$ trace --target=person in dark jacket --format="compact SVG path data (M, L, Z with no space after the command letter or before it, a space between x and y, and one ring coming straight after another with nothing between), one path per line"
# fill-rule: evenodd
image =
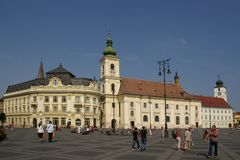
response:
M141 132L140 130L141 140L141 148L140 149L141 151L146 150L147 136L147 131L143 125Z
M139 136L140 134L137 128L138 127L135 127L132 133L133 137L132 149L134 152L135 148L135 144L137 144L137 149L140 150L139 141Z

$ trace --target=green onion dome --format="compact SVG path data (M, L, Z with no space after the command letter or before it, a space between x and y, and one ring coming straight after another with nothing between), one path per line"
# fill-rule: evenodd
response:
M111 55L116 56L116 54L117 54L115 50L112 46L113 43L111 37L109 37L106 42L107 45L103 52L104 55Z

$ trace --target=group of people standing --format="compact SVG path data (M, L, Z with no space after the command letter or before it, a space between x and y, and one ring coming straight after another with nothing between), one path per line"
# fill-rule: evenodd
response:
M183 149L187 151L190 151L191 150L191 146L195 145L193 143L192 134L193 136L193 128L189 128L185 129L184 134L183 144L181 139L182 135L181 137L181 131L178 127L178 129L173 129L172 133L172 137L177 140L177 147L176 149L178 150ZM181 146L182 144L182 148Z
M184 133L184 137L183 142L182 144L181 137L181 131L178 127L178 129L173 129L172 133L172 137L177 140L177 150L183 149L184 150L189 151L191 150L191 146L194 146L193 141L192 136L193 138L193 128L189 128L185 129ZM203 134L202 137L203 140L206 141L209 139L209 145L208 156L206 157L210 158L212 157L213 147L214 149L214 156L217 157L218 155L218 140L219 134L218 130L214 124L210 130L208 130L206 129Z
M146 150L147 136L147 131L144 126L143 126L141 130L138 130L137 127L134 127L132 134L133 136L132 149L133 151L137 149L138 150L142 151ZM139 141L140 139L141 143L140 145ZM137 148L134 147L137 145Z
M54 131L54 129L55 131L54 126L51 121L50 121L46 128L46 132L48 133L48 141L51 142L52 142ZM44 128L42 124L43 123L39 123L38 128L37 126L37 131L40 143L41 142L43 142L44 130Z

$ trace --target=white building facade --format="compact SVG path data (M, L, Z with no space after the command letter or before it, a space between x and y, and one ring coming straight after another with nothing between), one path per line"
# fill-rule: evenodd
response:
M57 125L64 126L70 125L73 126L79 125L84 126L90 126L106 128L129 128L135 126L137 127L158 128L164 127L166 119L169 128L204 127L209 127L211 123L217 125L217 127L224 128L232 126L233 114L232 108L227 104L227 93L222 81L218 81L217 85L214 89L214 97L209 98L198 96L194 96L186 92L181 85L179 77L176 72L173 83L166 83L166 113L165 115L164 84L152 81L126 78L121 77L120 73L120 59L112 46L112 40L109 36L106 43L107 45L100 60L100 81L86 78L77 78L70 72L64 69L62 65L46 73L46 79L43 70L42 62L40 66L38 78L30 81L9 86L4 96L4 111L7 116L7 123L17 126L31 127L37 125L40 121L45 125L50 121ZM211 104L210 108L208 104Z
M44 73L41 73L42 77L38 77L37 79L15 85L9 86L7 91L4 97L4 110L7 116L7 123L12 124L17 127L30 127L35 126L40 122L44 125L48 124L49 121L51 121L56 125L64 127L68 125L73 125L71 126L80 125L83 127L86 125L91 126L100 127L99 121L100 111L100 103L99 99L100 95L100 92L98 88L98 81L89 79L81 78L77 78L71 73L66 70L60 65L59 67L47 73L47 78L44 78Z

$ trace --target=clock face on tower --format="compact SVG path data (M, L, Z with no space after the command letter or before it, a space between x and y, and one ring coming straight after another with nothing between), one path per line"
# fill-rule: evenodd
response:
M221 92L218 92L218 96L221 96Z

